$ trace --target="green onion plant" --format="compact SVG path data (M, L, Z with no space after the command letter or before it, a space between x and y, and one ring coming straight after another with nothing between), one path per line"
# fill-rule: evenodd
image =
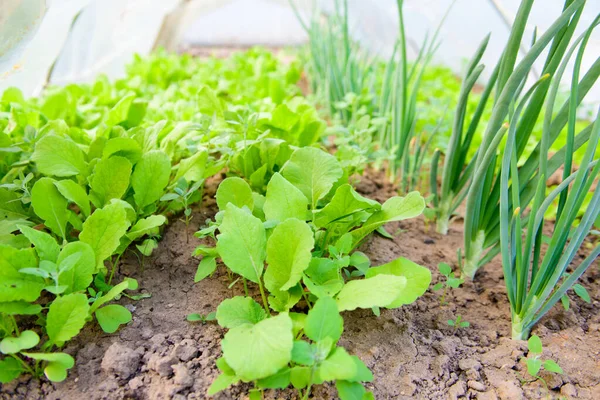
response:
M579 37L573 45L569 46L586 2L585 0L566 0L562 14L539 39L535 37L528 53L517 64L516 57L533 0L524 0L521 4L507 45L499 64L494 88L496 95L491 117L487 124L481 144L474 159L464 168L469 175L467 183L464 242L465 258L463 275L472 279L477 270L500 252L500 197L502 192L501 181L502 168L498 155L502 147L509 126L506 121L515 104L523 104L518 112L511 116L510 129L515 129L515 157L519 166L519 193L521 209L525 210L533 199L537 187L562 166L567 164L573 153L589 140L592 128L591 124L574 136L576 117L574 110L582 101L600 74L600 57L591 67L583 77L579 80L579 67L575 68L571 93L565 103L555 115L554 108L560 82L568 62L576 47L580 44L578 59L582 57L589 33L599 22L595 20L585 34ZM546 147L552 145L568 124L566 145L550 157L540 142L530 154L525 154L525 148L535 124L542 114L545 103L543 134ZM546 48L548 53L543 70L543 76L525 96L520 96L532 66ZM542 177L536 169L540 162L546 163L546 174ZM447 176L456 176L456 170Z

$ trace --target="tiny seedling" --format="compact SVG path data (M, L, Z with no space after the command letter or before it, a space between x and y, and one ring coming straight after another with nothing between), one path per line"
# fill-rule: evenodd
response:
M572 288L576 295L580 298L587 303L591 303L591 299L589 294L585 288L585 287L580 284L575 284ZM570 308L570 300L566 292L561 298L561 303L565 311L568 311ZM568 278L569 274L565 274L565 279Z
M437 283L433 288L434 291L444 290L440 299L440 304L444 305L448 303L445 301L448 288L457 289L464 281L464 279L455 277L452 272L452 269L449 264L443 262L438 264L438 269L441 274L446 278L445 281Z
M470 322L469 322L462 320L462 316L461 315L457 315L457 316L454 320L450 319L447 321L448 325L455 328L456 329L464 328L468 328L470 326Z
M194 313L187 315L186 319L190 322L202 322L200 323L205 324L208 322L216 320L216 312L210 312L209 314L203 315L198 313Z
M542 354L543 350L541 339L536 335L532 335L527 342L529 352L527 358L525 359L528 373L533 377L541 381L545 386L547 391L549 391L546 381L539 375L542 367L546 370L554 373L563 374L563 370L555 361L550 359L544 360L540 358Z
M186 242L189 242L188 227L193 217L192 214L192 210L190 206L194 201L193 197L198 191L205 181L203 180L194 183L190 186L188 180L182 178L177 181L176 185L171 193L168 193L161 197L161 201L172 201L178 203L184 209L184 217L182 220L186 226Z

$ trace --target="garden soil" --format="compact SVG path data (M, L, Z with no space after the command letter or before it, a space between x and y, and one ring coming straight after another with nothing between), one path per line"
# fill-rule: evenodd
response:
M414 304L393 310L382 310L380 318L368 310L344 312L345 328L340 344L361 358L374 373L374 381L368 385L378 399L532 399L553 398L600 399L600 273L597 263L583 276L582 283L591 295L592 303L588 304L573 296L569 312L557 305L532 332L542 337L545 357L555 359L564 370L564 375L541 373L543 381L528 376L524 363L527 352L526 342L510 340L510 314L499 260L495 260L478 273L477 279L449 292L444 305L440 304L441 293L429 291ZM189 323L185 316L191 313L209 314L224 299L244 293L240 282L229 288L231 282L224 266L220 266L214 275L194 285L193 278L199 260L190 255L201 241L192 234L217 212L214 197L216 181L207 183L202 208L195 210L193 220L187 231L184 223L173 217L157 250L143 264L132 254L128 254L119 269L119 278L130 277L138 279L141 292L152 296L139 301L121 300L133 313L133 321L113 335L104 334L95 323L89 324L64 350L75 357L77 363L64 382L54 384L25 377L1 387L0 399L94 400L103 399L205 399L207 389L218 373L214 362L221 355L220 342L226 331L214 323ZM455 220L447 236L438 235L422 218L388 225L387 230L395 235L393 240L374 235L361 248L371 259L373 265L381 265L401 255L429 268L433 275L433 284L440 281L437 263L446 262L456 267L456 252L462 242L462 223ZM393 188L385 183L382 176L372 174L357 184L358 192L382 202L395 194ZM217 395L214 399L246 399L249 385L237 385ZM316 399L337 399L333 386L315 387L311 396ZM296 399L294 392L289 390L267 392L266 399ZM452 328L447 321L459 315L471 325L467 328Z

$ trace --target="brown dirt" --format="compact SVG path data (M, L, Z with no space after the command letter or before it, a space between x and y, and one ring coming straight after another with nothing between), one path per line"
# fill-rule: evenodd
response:
M544 356L558 361L564 370L564 375L541 373L551 391L527 375L522 359L526 354L526 343L510 341L510 317L499 260L495 260L479 273L477 280L449 293L447 305L440 305L440 293L428 292L414 304L399 309L382 311L381 317L375 317L369 309L345 313L345 331L340 344L358 356L372 369L375 379L369 386L378 399L476 399L565 398L600 399L600 271L593 265L582 279L592 298L591 305L573 297L570 312L557 307L533 330L544 342ZM122 300L133 312L133 321L113 335L103 334L96 324L91 324L64 349L76 357L76 365L65 382L56 384L24 377L18 381L1 387L0 399L201 399L206 398L206 390L217 374L214 362L220 355L220 341L225 331L213 323L188 323L185 316L192 312L209 313L225 298L244 293L241 284L229 288L229 279L224 267L220 267L214 276L194 285L193 279L198 260L189 256L200 241L190 235L216 212L213 183L206 191L202 208L196 210L189 230L190 240L186 243L185 224L173 218L153 256L146 260L144 269L132 254L125 258L119 274L138 278L141 292L150 293L153 297L136 302ZM455 222L447 236L440 236L421 219L387 225L387 230L397 235L394 241L375 236L362 246L374 265L382 264L402 255L432 269L434 283L440 279L436 266L441 260L455 266L457 248L462 244L462 225ZM382 201L395 194L393 188L377 179L364 178L357 189L372 198ZM239 385L218 395L217 399L246 399L248 386ZM314 391L314 399L334 399L335 391L328 385ZM453 329L446 322L458 315L472 324L469 328ZM267 399L295 399L293 391L268 392Z

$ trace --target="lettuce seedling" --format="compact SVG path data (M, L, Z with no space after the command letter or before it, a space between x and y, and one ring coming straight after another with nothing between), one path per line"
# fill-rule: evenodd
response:
M235 297L222 302L217 311L217 322L229 330L222 341L223 357L217 360L217 366L221 372L207 391L211 396L238 382L254 382L255 387L253 395L261 398L260 394L267 389L283 389L291 385L298 390L302 399L308 399L313 385L321 384L327 381L335 381L339 396L343 400L363 397L367 392L361 383L373 381L373 375L358 357L349 355L345 349L336 345L343 331L343 319L339 313L336 301L331 298L320 298L306 316L287 312L271 317L253 299L246 297Z

